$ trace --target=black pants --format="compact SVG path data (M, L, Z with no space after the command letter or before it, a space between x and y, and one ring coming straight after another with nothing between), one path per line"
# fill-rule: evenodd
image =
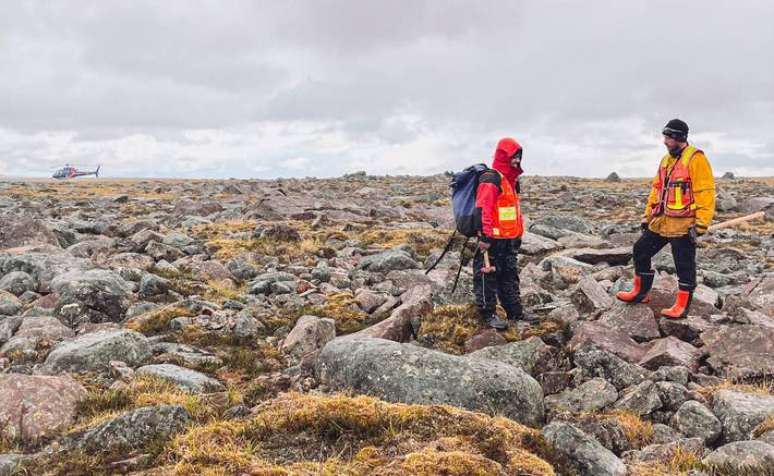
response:
M688 235L675 238L669 238L663 237L647 229L633 246L633 257L636 273L641 274L652 273L651 264L651 258L661 250L668 242L670 245L678 277L678 285L680 290L691 291L696 288L696 247Z
M484 273L480 270L484 265L483 252L479 249L473 259L474 290L476 306L484 318L492 316L496 310L497 298L505 310L509 319L520 319L523 313L520 296L517 257L518 250L521 245L521 238L511 240L494 240L488 251L491 265L495 267L497 271L490 273Z

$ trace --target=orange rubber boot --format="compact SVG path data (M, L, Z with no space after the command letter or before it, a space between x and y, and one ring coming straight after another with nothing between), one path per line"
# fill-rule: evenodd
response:
M692 292L690 291L678 290L677 297L675 302L671 308L661 310L661 315L669 318L676 319L685 318L688 314L688 313L692 298Z
M617 299L632 304L641 302L646 303L650 301L648 294L652 286L654 278L654 273L641 274L635 274L634 279L634 283L631 291L621 291L616 294Z

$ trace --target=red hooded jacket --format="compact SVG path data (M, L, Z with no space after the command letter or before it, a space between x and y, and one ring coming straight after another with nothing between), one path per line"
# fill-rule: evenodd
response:
M500 182L501 178L499 174L485 173L481 175L476 196L476 205L481 211L482 234L488 238L494 238L492 231L497 200L500 193ZM498 143L493 159L492 168L500 172L509 183L515 192L517 191L518 177L524 172L520 166L516 168L511 166L510 161L514 154L522 150L521 145L512 138L503 138Z

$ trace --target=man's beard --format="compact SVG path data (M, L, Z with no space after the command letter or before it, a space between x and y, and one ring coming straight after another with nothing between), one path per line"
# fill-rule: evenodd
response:
M669 154L674 158L678 158L681 154L682 148L682 146L677 146L677 147L670 149L668 149Z

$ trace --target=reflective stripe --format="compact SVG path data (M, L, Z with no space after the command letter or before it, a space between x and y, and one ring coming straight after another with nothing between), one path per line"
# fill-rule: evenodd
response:
M516 206L511 206L509 207L499 207L498 211L499 217L501 221L510 220L516 220Z

